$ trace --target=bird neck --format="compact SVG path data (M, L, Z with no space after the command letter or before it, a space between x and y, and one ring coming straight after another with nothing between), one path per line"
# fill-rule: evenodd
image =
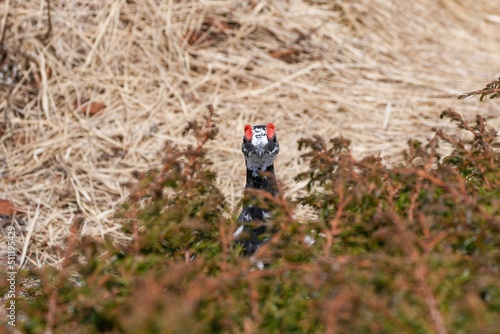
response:
M250 188L258 190L263 190L268 192L274 196L277 194L277 183L274 170L274 164L271 164L263 171L254 176L255 173L251 170L247 168L247 174L246 189Z

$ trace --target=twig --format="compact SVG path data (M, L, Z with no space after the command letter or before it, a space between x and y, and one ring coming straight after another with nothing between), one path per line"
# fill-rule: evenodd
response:
M46 283L50 285L50 291L48 299L48 308L47 313L45 317L47 326L46 325L45 334L49 334L53 333L57 322L56 318L58 305L59 288L62 281L66 279L67 275L67 269L72 260L74 255L74 251L77 244L77 239L76 235L78 231L79 227L79 222L77 218L71 227L70 234L68 238L67 245L64 255L64 258L61 269L57 271L55 282L52 285L51 281Z
M348 195L344 200L343 195L343 191L338 195L342 197L340 199L340 203L337 207L337 210L334 217L330 221L330 229L326 235L327 242L326 242L324 251L326 256L329 254L331 246L333 243L333 239L339 232L339 227L340 220L347 205L351 202L353 198L352 194Z
M35 213L35 215L28 229L28 230L23 247L19 264L19 268L21 268L24 263L31 238L35 226L37 222L40 211L40 201L38 201L37 206Z
M7 19L9 11L9 1L6 1L6 4L4 13L2 18L1 25L2 32L0 42L0 50L2 47L3 43L5 39L7 28Z
M384 120L382 128L385 130L387 129L391 118L391 106L392 106L391 102L387 102L385 110L385 113Z
M470 92L464 93L458 96L458 99L465 99L465 98L474 96L478 95L482 95L481 98L482 101L486 95L495 94L489 97L492 98L492 99L500 97L500 89L480 89L482 90L478 90Z
M418 180L417 178L415 189L411 195L410 200L410 204L408 210L408 220L411 222L415 221L414 220L414 212L416 205L416 201L420 193L422 184L421 178L419 178Z
M50 35L52 29L51 16L51 9L50 0L46 0L47 4L47 9L48 27L46 33L43 39L45 41L47 40ZM44 68L43 70L45 70Z
M424 263L422 259L419 259L414 271L415 277L417 281L418 288L424 296L425 301L429 310L432 321L434 325L435 329L438 334L448 334L440 311L439 310L436 300L431 290L426 281L427 272L428 272L426 264Z
M398 215L391 209L387 213L394 224L400 236L398 239L409 260L413 263L415 263L414 276L417 284L416 288L423 294L425 302L429 310L431 319L435 329L438 334L448 334L440 311L439 310L438 305L431 289L426 280L428 269L425 260L425 254L423 255L419 252L415 246L415 242L408 231L404 223L400 220Z
M132 212L131 212L133 228L133 236L134 240L133 245L134 249L134 253L137 257L140 253L140 249L139 230L137 216L137 205L138 204L134 203L131 208Z

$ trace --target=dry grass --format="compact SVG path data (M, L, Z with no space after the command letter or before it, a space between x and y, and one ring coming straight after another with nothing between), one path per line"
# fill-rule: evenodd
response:
M318 134L325 137L340 135L352 139L355 155L380 154L390 161L394 161L408 139L429 137L431 127L449 127L448 121L441 122L438 116L443 109L451 107L468 117L481 113L495 126L500 126L498 103L455 100L458 94L482 87L500 74L500 13L494 1L439 0L407 1L372 0L340 1L152 1L50 1L50 26L46 1L19 1L5 0L0 3L0 33L4 32L0 78L0 198L9 200L23 210L18 245L25 265L60 265L61 259L55 250L62 245L75 219L82 220L82 233L101 237L124 238L114 214L127 197L134 170L146 170L159 164L165 139L183 145L191 143L191 138L180 136L188 120L198 117L210 102L216 109L220 131L217 144L210 147L214 170L219 173L219 184L233 210L237 210L244 183L244 170L240 147L243 124L274 121L282 150L277 163L277 172L289 196L298 195L302 185L294 182L293 177L304 169L297 148L298 138ZM92 102L105 104L105 108L98 112ZM0 254L7 243L2 240Z

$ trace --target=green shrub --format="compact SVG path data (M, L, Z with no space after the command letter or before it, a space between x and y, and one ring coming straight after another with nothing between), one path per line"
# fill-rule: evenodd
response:
M139 184L118 219L122 219L131 240L123 245L79 237L78 224L73 227L61 269L45 268L21 272L21 278L37 280L35 285L22 285L23 297L18 298L20 316L18 326L23 332L38 333L43 331L84 333L101 332L156 333L258 332L271 333L365 332L384 333L493 333L500 325L500 283L499 276L500 250L500 153L495 149L496 131L487 129L485 119L478 115L472 126L450 109L441 115L456 121L459 128L470 133L471 140L460 140L439 130L428 142L409 141L402 164L389 168L377 157L353 158L347 138L337 138L327 141L318 137L300 140L299 144L310 167L296 179L307 181L307 195L293 202L259 193L255 201L273 211L270 239L252 259L239 256L241 249L231 241L236 226L234 217L228 210L223 196L214 183L216 176L209 168L205 144L217 135L211 107L204 124L190 123L187 128L196 138L196 146L180 149L166 143L163 167L138 176ZM308 205L318 213L318 221L296 222L292 215L294 205ZM444 142L453 147L453 152L443 159L438 147ZM262 271L257 268L257 260L266 265Z

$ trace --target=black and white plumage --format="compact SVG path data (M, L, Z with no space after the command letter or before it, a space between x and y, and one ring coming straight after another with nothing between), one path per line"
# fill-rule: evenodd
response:
M276 197L278 191L274 168L274 161L280 150L273 122L266 125L254 125L246 124L244 128L244 133L242 147L242 152L244 156L247 171L246 176L246 189L253 189L265 191ZM266 231L266 220L271 216L269 212L253 205L248 205L243 207L242 211L238 218L238 222L241 224L234 234L235 240L243 245L244 251L244 255L252 255L265 240L264 235Z

